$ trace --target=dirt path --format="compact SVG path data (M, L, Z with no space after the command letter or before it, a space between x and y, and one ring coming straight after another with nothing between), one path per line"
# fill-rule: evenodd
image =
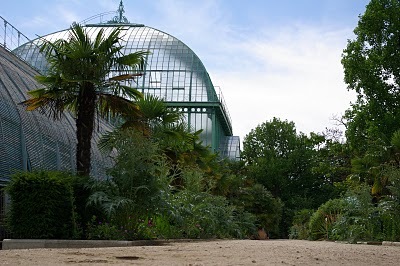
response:
M111 265L207 265L400 265L400 247L386 246L354 245L329 242L318 242L287 240L269 240L265 241L245 240L222 240L218 241L200 241L175 243L170 243L160 246L146 246L115 248L69 249L43 249L21 250L0 250L0 265Z

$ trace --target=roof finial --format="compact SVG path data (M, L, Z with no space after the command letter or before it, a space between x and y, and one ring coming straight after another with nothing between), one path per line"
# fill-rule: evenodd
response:
M113 19L107 22L110 23L129 23L128 19L124 16L123 17L123 13L125 13L124 8L123 1L121 0L119 6L118 10L117 11L117 16L113 17Z

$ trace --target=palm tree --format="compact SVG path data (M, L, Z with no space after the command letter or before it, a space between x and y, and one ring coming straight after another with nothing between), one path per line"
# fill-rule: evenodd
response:
M134 131L147 138L153 139L156 142L160 142L160 139L171 138L178 140L180 137L180 132L177 132L176 127L182 127L183 119L183 114L179 111L168 107L164 101L156 96L150 94L146 94L141 98L138 99L134 102L140 111L140 116L133 116L129 113L120 113L119 121L114 124L119 124L113 131L103 134L99 142L99 147L102 151L110 153L125 135L125 131Z
M148 136L153 135L160 131L164 131L173 125L180 124L183 120L183 115L180 111L173 109L169 108L164 101L156 96L150 94L146 94L141 98L136 101L136 103L141 113L140 120L128 114L125 114L124 117L125 122L122 124L121 128L125 129L128 128L133 128L142 131L143 135Z
M132 100L142 97L136 89L123 85L122 82L140 76L145 63L146 51L140 51L124 56L121 51L123 47L120 43L121 28L113 29L107 37L101 28L95 38L91 38L82 26L74 23L70 29L70 34L67 40L60 39L53 42L42 39L41 52L44 52L49 65L49 72L45 75L36 77L37 81L46 87L28 92L31 98L23 102L28 111L39 110L55 119L60 119L62 114L66 110L70 111L76 116L77 144L76 155L77 171L78 175L89 175L91 163L91 141L94 128L96 114L102 116L112 117L122 112L137 117L140 113L138 107ZM110 77L111 70L118 70L119 76Z

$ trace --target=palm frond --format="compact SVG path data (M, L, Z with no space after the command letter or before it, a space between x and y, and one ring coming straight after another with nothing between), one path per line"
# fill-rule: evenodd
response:
M118 81L124 81L129 79L133 79L138 76L142 76L144 74L140 73L136 73L138 74L126 74L115 76L110 78L109 80Z
M113 150L116 145L116 144L119 139L120 134L119 130L121 129L115 129L115 130L104 133L101 137L98 143L98 148L99 148L101 152L109 154Z
M29 92L31 98L20 103L25 106L27 111L31 111L38 110L43 114L53 118L54 119L59 119L64 111L66 109L74 111L75 99L76 97L72 94L68 93L61 89L57 89L55 88L51 89L41 88L42 89L33 90Z
M136 103L124 98L117 95L100 93L102 94L98 94L98 108L99 112L102 117L110 117L108 116L114 117L119 114L125 117L141 117L141 113Z
M87 205L92 205L100 207L103 211L109 218L118 211L118 210L127 206L131 206L135 203L133 201L125 197L110 194L105 191L97 191L90 195L88 199Z
M108 81L108 82L101 84L100 85L99 91L106 94L110 94L120 96L130 100L135 100L139 99L143 97L142 93L136 89L125 85L123 85L118 82L111 80Z
M53 75L47 76L38 75L34 77L36 81L44 85L48 85L58 83L60 78L56 76ZM31 92L33 91L27 92L32 95Z
M151 53L148 51L139 51L126 55L122 56L117 59L117 63L121 65L128 66L134 69L135 70L143 70L146 63L146 57Z
M123 85L119 85L117 92L118 92L118 95L120 95L123 97L125 97L132 100L135 100L143 98L143 94L141 92L134 88L127 86ZM115 92L114 93L115 95Z

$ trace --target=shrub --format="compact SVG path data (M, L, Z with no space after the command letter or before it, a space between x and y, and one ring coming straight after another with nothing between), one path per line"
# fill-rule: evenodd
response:
M22 172L14 174L6 188L11 198L11 203L8 215L8 225L13 235L18 238L72 238L77 236L76 217L74 210L74 205L73 192L71 183L72 177L68 174L57 172L42 172Z
M207 193L195 193L184 190L173 195L169 202L170 208L166 210L169 223L180 233L180 237L189 238L233 238L231 237L242 238L247 237L253 234L256 229L254 225L255 221L254 216L246 212L239 210L228 202L224 197L211 195Z
M124 237L121 230L115 225L110 224L110 223L99 221L96 216L93 216L91 220L87 225L87 230L86 235L87 239L100 240L124 240Z
M105 223L91 222L88 231L88 238L100 238L104 239L119 238L128 239L175 238L244 238L254 234L256 230L255 223L255 216L251 214L241 206L237 207L231 204L225 197L213 195L209 193L215 187L216 181L210 167L203 168L195 165L173 164L169 162L157 143L132 131L121 131L108 144L115 148L116 153L114 154L115 166L108 171L112 179L95 182L92 186L93 193L89 198L89 204L100 207L109 222ZM255 205L260 204L264 206L262 212L274 208L272 196L261 188L259 200L254 201ZM270 222L268 215L273 212L268 212L267 216L263 217L262 224ZM180 186L173 186L174 182ZM175 182L178 177L179 182ZM254 192L249 190L249 194Z
M379 206L375 206L370 192L370 187L366 185L361 185L348 191L343 198L344 203L343 213L340 219L338 219L332 230L332 240L345 240L351 242L355 242L361 240L369 241L376 240L383 240L381 218L382 210Z
M381 213L381 217L380 215L381 223L381 228L382 240L391 241L400 241L400 207L397 202L391 201L384 201L379 204L379 206L382 210Z
M309 209L302 209L295 214L293 220L293 224L291 228L290 227L290 232L289 237L292 239L308 239L310 235L309 226L310 219L314 211Z
M387 197L384 201L379 204L382 209L382 221L383 233L385 240L392 241L400 241L400 169L396 167L392 166L393 167L386 167L384 174L387 175L389 183L388 188L391 194L391 197ZM396 141L396 147L400 147L400 131L396 131L396 138L392 142Z
M170 168L165 156L163 156L159 146L151 140L136 132L127 130L119 132L116 139L111 143L117 152L114 158L115 164L108 172L112 178L108 180L96 181L91 185L92 193L88 201L88 205L96 207L102 211L102 215L110 222L110 226L115 226L118 230L122 232L123 238L129 240L141 238L153 238L153 233L147 229L148 220L156 216L163 205L161 198L163 193L167 193L168 185L170 181L168 177ZM99 230L102 230L104 226L100 226ZM91 232L95 228L91 226Z
M321 206L313 215L310 221L311 238L315 240L320 239L340 240L344 241L355 242L362 240L367 241L376 241L389 240L393 233L396 234L398 231L398 224L395 216L397 212L393 208L392 201L382 201L378 204L373 204L373 199L370 193L370 187L366 185L360 185L349 190L341 199L329 201Z
M330 239L330 233L332 229L333 224L340 218L344 208L345 203L343 199L331 199L325 203L320 206L317 211L313 213L311 217L309 222L310 238L311 240L315 240Z
M244 208L244 210L255 215L256 219L256 225L259 229L264 228L268 235L274 237L279 236L279 224L281 220L282 214L283 204L280 199L274 198L270 192L261 184L255 184L248 187L243 188L238 198L239 199L234 202L238 205ZM242 204L238 203L242 201Z

